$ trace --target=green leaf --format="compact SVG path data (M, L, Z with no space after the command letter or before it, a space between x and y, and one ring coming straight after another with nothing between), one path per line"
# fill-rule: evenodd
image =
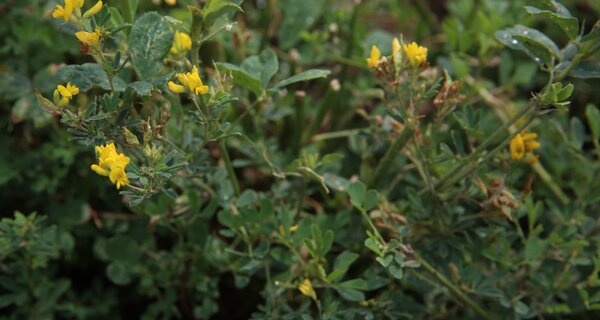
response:
M322 0L304 0L300 1L296 0L280 0L278 6L283 12L284 17L278 31L278 38L280 41L281 47L285 50L292 48L295 44L299 42L302 37L303 32L308 31L313 24L317 21L323 10L324 6Z
M111 260L126 263L136 262L139 257L139 249L137 244L132 238L121 235L117 235L107 241L105 250L108 256Z
M264 88L261 83L261 81L255 78L239 67L228 63L216 63L217 67L224 70L229 71L233 78L236 84L249 90L253 92L258 96L262 95Z
M131 282L131 277L126 267L121 263L117 262L113 262L107 267L106 272L107 277L114 283L118 285L125 285Z
M54 103L42 96L42 94L36 88L35 93L37 103L42 109L52 115L58 115L61 113L57 106Z
M327 276L327 282L334 282L338 279L345 274L349 267L359 256L358 254L347 251L345 251L338 255L334 263L333 271Z
M329 70L317 69L312 69L300 73L288 78L283 80L276 84L273 88L275 89L279 89L289 85L297 82L306 81L318 78L324 78L328 76L331 72Z
M543 253L548 243L547 240L540 239L536 236L530 236L527 241L525 247L525 257L526 261L531 262L537 260L539 256Z
M249 57L242 62L241 67L246 73L250 75L254 78L260 80L263 87L266 87L272 77L277 71L279 66L276 53L270 48L264 50L258 55Z
M241 207L243 207L255 204L258 200L258 195L255 191L251 189L246 189L240 196L237 200L236 202L236 206Z
M587 121L591 131L593 140L596 141L600 138L600 112L596 106L591 104L587 104L585 112Z
M363 293L360 291L354 289L346 288L336 288L336 290L340 296L346 300L351 301L357 302L364 301L365 297Z
M364 203L363 202L364 209L368 211L375 207L378 203L379 199L378 191L370 189L372 190L368 190L365 196Z
M138 5L138 0L123 0L119 1L114 2L116 3L111 3L111 5L115 5L120 11L125 21L129 23L133 23Z
M379 247L377 243L374 239L371 238L367 238L364 243L365 246L375 253L380 256L382 255L382 252Z
M353 279L351 280L345 281L338 284L337 286L341 288L346 288L358 290L367 290L368 287L366 281L362 279Z
M579 23L577 19L571 16L567 16L563 15L547 10L541 10L537 8L529 6L525 6L526 11L530 14L535 15L542 15L548 18L555 23L567 34L570 39L574 39L578 36L579 30Z
M360 181L356 181L349 186L347 192L350 197L352 204L357 207L362 208L366 195L366 185Z
M67 65L58 70L57 75L61 81L65 83L70 82L79 88L81 92L86 92L93 88L101 88L105 90L111 90L111 86L107 75L102 66L96 63L85 63L81 65ZM125 90L126 86L123 80L118 77L113 77L113 86L116 92L120 92Z
M162 16L155 12L150 12L145 14L137 20L131 30L129 38L129 44L133 67L141 80L149 80L156 77L160 73L163 68L162 58L169 52L172 45L174 33L167 22Z
M142 81L136 81L134 82L129 84L129 88L130 87L135 91L138 96L150 96L153 88L154 88L153 84L148 82Z
M576 78L588 79L593 78L600 78L600 61L583 61L573 68L569 74L569 76Z
M241 7L238 5L229 1L223 0L209 0L203 9L202 13L205 28L208 29L211 27L215 20L224 15L232 12L239 11L243 11Z
M549 66L554 64L552 59L560 59L558 48L554 53L551 48L546 46L542 43L533 38L527 36L519 35L513 35L513 39L518 40L534 57L534 61L538 63L542 62Z
M583 124L579 118L575 117L574 116L571 120L570 125L570 130L571 140L573 141L573 145L578 149L582 150L581 149L585 141L585 128Z
M559 50L556 44L548 37L543 33L535 29L523 26L524 25L517 25L513 27L497 31L495 35L498 40L509 47L513 49L519 50L524 52L537 62L541 63L541 57L539 57L529 50L529 48L524 45L517 39L513 37L516 36L526 37L529 41L532 47L536 47L540 46L551 55L557 57L559 56Z
M376 260L382 267L387 268L393 260L393 256L392 255L388 255L384 257L377 257Z
M324 256L330 251L333 244L334 236L334 234L332 230L327 230L324 235L323 244L320 249L320 256Z
M395 265L391 265L388 269L388 270L393 277L399 280L403 278L403 271L400 267Z
M568 99L571 95L574 90L574 88L573 84L570 84L569 82L569 84L565 86L560 90L557 92L557 96L558 102L562 102Z

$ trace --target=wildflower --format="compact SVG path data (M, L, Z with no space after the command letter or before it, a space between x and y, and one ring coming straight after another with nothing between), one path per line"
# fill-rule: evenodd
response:
M165 2L167 5L172 6L176 5L176 0L165 0Z
M89 9L83 14L83 18L88 18L96 14L102 9L103 3L102 1L98 1L94 6Z
M427 57L427 53L428 49L426 47L420 46L414 42L413 42L408 45L405 45L403 49L405 53L410 64L414 66L418 66L422 64L426 61Z
M74 9L79 9L83 6L84 2L84 0L65 0L64 3L64 7L59 5L57 5L55 10L53 12L52 16L55 18L62 18L66 23L70 20L72 13Z
M510 142L510 150L511 158L515 160L519 160L524 158L525 154L539 148L542 145L536 141L537 137L538 137L536 133L527 133L524 131L517 134ZM528 162L533 163L537 162L540 159L532 159L536 157L531 157L527 159Z
M370 56L371 57L367 59L367 63L369 68L375 68L378 66L381 56L381 54L377 46L373 45L371 49Z
M105 145L96 147L96 151L99 163L91 165L91 169L98 174L104 176L108 176L111 182L115 184L118 189L129 184L125 171L125 167L130 163L130 158L121 153L117 153L114 143L112 143Z
M185 33L176 31L178 32L175 33L173 45L170 49L171 53L177 54L187 52L185 51L191 50L192 42L192 41L189 35Z
M79 88L72 84L68 82L66 86L60 85L58 85L54 92L54 102L60 107L64 107L68 105L73 96L77 95L79 92Z
M75 33L75 35L82 44L90 46L95 47L99 45L101 33L99 28L96 28L95 32L92 33L84 31L80 31Z
M392 42L392 57L393 59L400 50L401 46L397 38L394 38Z
M175 84L173 81L169 81L168 86L170 90L176 93L181 93L185 91L185 89L197 95L204 94L208 92L208 86L204 85L199 75L198 70L196 66L194 66L191 72L177 74L177 78L182 85Z
M316 292L314 290L311 282L309 279L305 279L302 283L298 288L301 292L302 294L312 298L313 300L317 300Z

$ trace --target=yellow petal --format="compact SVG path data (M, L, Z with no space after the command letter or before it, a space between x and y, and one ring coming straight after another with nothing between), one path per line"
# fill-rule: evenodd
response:
M64 8L62 6L58 5L56 5L56 9L54 10L52 14L53 18L63 18L64 20L65 13Z
M109 171L96 164L92 164L94 165L91 165L91 170L92 170L98 174L104 176L109 176Z
M301 285L298 288L301 292L303 294L310 297L315 300L317 300L316 293L313 288L311 283L309 279L305 279Z
M88 18L96 14L101 10L103 5L102 1L98 1L93 7L89 9L84 13L83 18Z
M79 88L77 86L70 84L72 83L67 83L66 89L70 92L73 96L78 94L79 92Z
M394 58L398 52L399 52L401 47L399 42L397 38L394 38L392 42L392 58Z
M58 84L57 89L62 96L67 98L71 98L72 96L71 92L64 86L63 85L59 85Z
M525 145L522 137L521 134L518 134L511 140L510 145L510 150L511 158L515 160L518 160L523 158L525 153Z
M71 17L72 12L74 8L74 4L73 1L75 0L65 0L65 4L63 17L64 21L69 21Z
M177 93L181 93L185 92L185 87L181 85L179 85L173 82L174 81L169 81L168 84L168 88L173 92Z

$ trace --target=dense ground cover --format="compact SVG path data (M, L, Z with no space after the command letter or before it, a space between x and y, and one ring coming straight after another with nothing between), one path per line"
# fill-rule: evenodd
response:
M442 0L438 1L263 0L249 1L217 0L23 1L5 0L0 7L0 315L8 319L414 319L593 318L600 308L600 160L600 56L599 1L553 1Z

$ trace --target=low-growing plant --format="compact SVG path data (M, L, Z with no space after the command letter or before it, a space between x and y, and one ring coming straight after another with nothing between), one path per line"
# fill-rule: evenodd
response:
M31 169L0 158L0 186L25 185L36 191L30 203L13 207L40 213L4 218L0 223L0 307L13 319L119 317L153 319L302 319L499 318L591 317L600 306L598 215L600 200L600 111L589 100L600 95L589 88L600 75L600 21L591 26L557 1L551 0L524 7L519 3L459 0L446 3L449 13L441 24L423 1L405 2L406 8L388 1L259 1L255 4L229 0L143 2L64 0L57 4L32 1L28 12L45 12L45 20L60 36L52 35L52 42L78 41L79 53L71 43L55 53L55 63L70 54L69 64L53 65L27 80L31 72L15 70L0 73L0 100L15 101L12 111L14 123L32 123L39 128L52 124L47 151L2 137L0 145L12 146L2 157L19 158L13 152L21 147L41 162L50 177L34 175L39 191L7 168ZM412 31L398 26L368 33L362 21L370 14L407 20L414 13L422 19ZM65 170L53 172L51 159L61 159ZM15 16L28 11L0 7Z

